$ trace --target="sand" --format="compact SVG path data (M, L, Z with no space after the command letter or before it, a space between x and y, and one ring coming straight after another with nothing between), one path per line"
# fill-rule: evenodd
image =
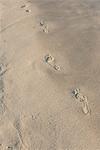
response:
M100 14L100 0L29 0L0 0L0 67L0 142L0 150L100 150L100 97L99 93L100 89L100 60L99 62L100 54L100 20L99 22ZM80 93L72 92L79 88L82 95L76 95ZM87 107L91 110L88 114Z

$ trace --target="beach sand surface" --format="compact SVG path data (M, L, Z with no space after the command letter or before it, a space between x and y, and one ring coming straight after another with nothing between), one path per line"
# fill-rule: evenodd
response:
M100 1L98 0L42 0L0 0L0 18L1 22L0 33L0 61L1 69L5 69L0 76L0 150L100 150L100 71ZM82 96L86 96L88 101L89 113L85 114L83 110L83 103L77 100L73 92L76 88L80 89Z

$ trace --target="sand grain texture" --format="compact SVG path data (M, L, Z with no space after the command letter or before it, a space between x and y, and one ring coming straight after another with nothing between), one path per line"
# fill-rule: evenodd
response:
M99 94L100 88L100 60L99 62L100 54L100 20L99 22L100 14L100 1L98 0L43 0L29 0L31 1L23 0L0 0L0 20L1 24L0 31L0 66L4 65L6 68L0 76L0 150L100 150L100 98ZM82 111L80 104L74 98L72 91L78 87L88 99L89 106L91 109L91 115L85 115ZM44 57L50 54L55 61L54 62L49 59L49 62L45 61Z

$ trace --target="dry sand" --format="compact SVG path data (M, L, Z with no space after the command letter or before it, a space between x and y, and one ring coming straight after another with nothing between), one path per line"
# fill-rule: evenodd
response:
M100 0L29 0L31 1L23 0L0 0L0 20L1 24L0 33L0 66L1 64L0 73L0 150L100 150L100 74ZM82 99L77 100L78 94L73 92L76 88L80 88ZM85 114L83 110L87 111L85 106L89 106L91 112ZM87 97L87 101L83 101L85 95Z

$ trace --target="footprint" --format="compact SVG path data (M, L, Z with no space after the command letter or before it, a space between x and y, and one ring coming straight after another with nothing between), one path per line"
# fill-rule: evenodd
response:
M42 31L43 32L48 33L49 31L47 23L43 20L41 20L40 23L40 27Z
M31 11L32 10L28 8L32 5L30 4L32 3L28 2L27 3L22 5L20 8L24 9L27 13L30 13Z
M60 71L60 66L54 65L53 68L58 71Z
M2 63L0 65L0 76L2 76L7 70L7 66Z
M45 55L44 59L47 64L48 64L54 69L58 71L60 71L60 69L61 71L60 66L56 65L56 63L55 59L52 55L48 54L46 55Z
M49 54L47 54L44 58L46 63L51 64L53 65L55 62L55 58Z
M89 107L88 100L87 96L84 96L80 91L80 89L76 88L78 89L76 89L72 92L77 100L79 101L77 102L81 102L82 110L84 114L89 114L91 111Z

